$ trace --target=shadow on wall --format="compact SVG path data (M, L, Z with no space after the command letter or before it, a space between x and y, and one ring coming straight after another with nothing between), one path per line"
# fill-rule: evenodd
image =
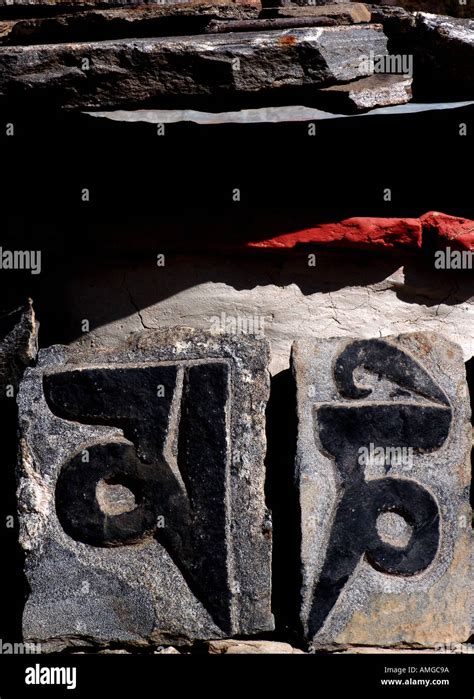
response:
M166 253L166 268L157 268L155 252L142 256L114 259L99 257L59 257L56 251L42 245L42 274L35 276L23 271L9 271L11 283L3 296L3 305L10 308L20 305L28 296L33 298L35 310L41 325L40 347L78 341L89 342L81 322L87 319L94 342L106 340L109 330L115 340L126 337L129 332L147 327L181 324L210 328L211 317L222 311L229 313L275 313L281 336L295 331L298 319L311 320L304 299L290 292L292 288L300 289L302 297L317 293L328 295L327 308L335 301L328 296L347 288L346 300L354 288L353 306L365 305L362 314L368 313L369 301L356 291L383 282L403 266L403 276L383 284L401 304L420 304L425 310L442 304L453 308L474 296L474 277L465 272L437 271L434 275L432 262L409 255L380 256L354 253L320 252L316 268L310 270L306 253L272 254L265 252L250 256L202 255L198 257ZM320 313L321 305L315 303L312 312ZM342 334L334 322L334 333ZM441 315L436 327L443 327ZM374 307L372 315L383 310ZM286 329L280 326L284 322L290 323ZM143 312L153 307L151 314ZM114 328L106 328L114 322Z
M470 396L471 410L471 420L474 430L474 357L466 362L466 373L467 381L469 389ZM471 463L472 467L471 478L471 491L470 498L471 506L474 510L474 431L473 434L473 448L471 454Z
M123 123L79 115L35 113L35 117L0 114L0 123L13 120L16 136L8 139L0 127L1 160L8 175L1 191L3 249L42 250L42 272L36 276L20 271L5 271L0 275L2 307L11 308L32 296L41 325L41 345L70 342L82 336L81 320L88 317L91 329L122 319L193 286L210 281L223 283L238 290L295 283L304 295L379 282L405 264L405 282L396 291L402 301L434 306L441 302L454 306L474 295L474 284L467 274L439 272L439 290L428 294L430 268L415 256L389 255L382 257L347 250L344 258L329 252L314 274L309 276L303 248L284 258L261 250L252 257L231 252L244 243L353 216L417 217L432 209L474 219L469 178L454 176L466 157L470 137L459 138L459 121L469 121L474 109L467 108L401 117L340 119L317 123L316 137L310 139L306 123L200 126L188 123L167 124L165 137L157 137L156 125ZM157 275L156 256L167 248L189 257L170 256L169 275ZM217 243L224 248L223 254L204 261L202 254L214 250ZM301 153L309 167L300 172L295 165ZM392 188L391 201L383 201L384 187ZM242 200L232 203L232 193L238 187ZM80 193L87 188L91 199L83 203Z
M301 586L300 575L299 553L301 544L299 503L294 474L294 457L296 449L297 427L296 402L296 389L290 368L272 377L270 399L267 406L266 419L267 452L266 461L267 476L265 488L268 508L272 511L273 531L273 560L272 603L277 635L297 645L298 640L294 630L299 628L298 619Z
M16 466L18 445L16 437L17 433L17 408L15 398L1 397L0 402L0 417L2 429L2 478L0 492L0 541L2 560L2 600L0 630L0 637L4 643L20 642L22 638L21 623L23 608L28 589L27 583L23 573L23 565L24 557L18 541L18 527L16 499Z

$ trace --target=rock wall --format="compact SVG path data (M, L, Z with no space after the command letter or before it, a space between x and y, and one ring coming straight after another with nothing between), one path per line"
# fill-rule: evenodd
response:
M472 629L472 497L470 493L474 359L474 214L466 166L472 142L472 21L385 5L230 2L211 4L0 2L0 143L8 177L2 190L4 225L0 242L0 397L6 466L0 503L1 539L10 566L6 582L9 607L0 616L0 635L49 653L191 654L421 652L469 652ZM398 55L402 71L391 70Z

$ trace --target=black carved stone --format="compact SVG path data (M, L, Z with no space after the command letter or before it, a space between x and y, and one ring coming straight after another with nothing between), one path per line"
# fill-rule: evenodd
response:
M391 645L397 642L400 624L408 631L408 642L418 634L410 622L411 594L426 602L426 586L436 588L437 570L445 569L453 555L453 536L458 535L454 517L446 514L446 490L452 491L457 478L447 464L453 461L452 437L458 386L448 363L460 355L442 339L437 346L431 336L421 334L396 338L365 340L334 340L296 343L293 352L293 365L298 387L299 430L297 464L301 506L303 583L301 618L306 635L318 646L342 643L369 645ZM365 619L378 614L379 606L370 607L386 593L396 593L405 602L407 619L403 622L387 613L373 634L365 625ZM379 529L380 518L388 514L395 531L386 539ZM459 489L452 500L462 509ZM387 611L393 597L387 595ZM446 531L450 526L451 538L446 539ZM394 457L403 454L406 461Z
M111 352L81 355L64 348L53 348L41 356L39 366L27 377L19 403L23 406L23 430L42 458L34 460L49 510L40 535L55 542L54 547L43 546L42 551L65 549L65 555L88 561L95 574L117 575L141 594L152 597L156 616L152 632L144 629L144 637L131 642L227 637L237 633L249 634L273 627L270 609L270 545L266 525L268 517L264 501L264 410L268 387L268 346L260 340L222 336L216 337L185 329L138 334L130 343ZM83 629L79 601L67 578L60 581L69 615L47 614L41 632L54 646L56 637L83 636L100 640L99 629ZM35 576L39 560L48 567L48 579L54 576L54 567L61 568L57 560L44 561L39 549L26 569L32 590L25 615L28 637L39 633L34 620L40 606L53 595ZM29 497L32 485L27 467L20 481L24 494L25 523L38 516ZM115 641L127 639L128 632L117 617ZM106 625L108 637L115 613L112 609ZM32 413L32 400L38 408Z

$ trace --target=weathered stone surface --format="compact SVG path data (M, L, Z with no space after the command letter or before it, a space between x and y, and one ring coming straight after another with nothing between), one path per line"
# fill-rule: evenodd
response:
M271 529L264 501L264 411L269 389L267 369L268 347L264 340L217 335L181 328L136 334L126 343L112 351L81 353L59 345L40 352L38 366L26 372L19 394L21 449L18 491L20 518L20 539L26 555L25 569L31 592L25 608L23 623L24 638L40 641L47 650L65 645L112 642L131 645L219 638L237 634L249 635L271 629L270 584Z
M197 96L251 93L261 90L273 91L282 88L310 86L327 86L371 74L370 65L364 66L362 59L372 51L377 55L387 54L386 38L380 25L364 25L287 30L262 33L254 32L196 36L37 46L5 47L0 48L0 100L44 99L55 105L70 108L110 108L121 105Z
M262 10L261 17L292 18L323 17L336 20L336 22L345 24L370 22L371 18L371 11L367 5L357 2L351 3L343 3L331 5L311 6L288 5L278 8L266 8Z
M437 334L415 333L375 340L334 339L297 342L293 349L293 368L297 383L299 425L296 470L300 493L302 537L302 596L301 619L305 634L315 647L363 645L382 646L427 646L468 640L472 597L471 548L471 514L469 496L471 433L469 399L460 349Z
M261 640L257 641L245 640L230 640L212 641L208 643L208 650L210 654L300 654L304 652L293 647L289 643Z
M474 20L457 18L420 12L408 12L400 8L394 8L371 5L372 21L381 22L389 39L391 55L408 55L413 57L413 94L415 99L471 99L474 94L472 75L474 71Z
M0 391L1 397L5 397L8 387L10 387L16 392L17 388L25 367L31 365L35 359L37 351L38 329L31 299L27 305L4 313L0 314Z
M379 74L341 85L336 85L320 90L321 102L324 107L345 112L354 112L372 109L377 107L404 104L410 101L412 78L402 75Z
M468 19L460 19L423 13L417 13L416 20L414 43L416 38L414 84L417 94L427 96L454 95L458 98L471 98L474 94L474 88L472 78L474 71L474 20Z
M380 5L373 5L374 8L380 8L382 11L387 10L399 11L424 12L435 13L441 15L445 15L453 17L459 17L470 18L472 15L472 8L468 2L461 4L459 0L379 0Z
M302 16L300 17L275 17L233 21L217 20L211 21L205 30L205 33L219 33L255 31L259 32L306 27L316 27L345 25L354 23L349 16L339 18L320 16Z
M206 29L211 22L219 20L225 22L240 20L258 19L260 9L259 3L251 1L247 3L225 3L213 4L208 2L200 4L183 3L170 6L157 5L118 9L91 9L86 11L55 15L50 17L20 18L0 22L0 44L18 45L107 40L111 39L184 35L205 33Z

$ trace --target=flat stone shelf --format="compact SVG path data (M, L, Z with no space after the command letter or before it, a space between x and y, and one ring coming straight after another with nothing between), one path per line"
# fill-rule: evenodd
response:
M294 4L263 8L258 0L210 2L117 4L61 4L59 13L48 16L34 13L43 4L13 4L0 1L0 106L29 103L50 108L96 110L151 108L217 110L252 107L299 104L331 113L348 114L408 103L412 99L424 101L469 100L474 98L471 76L474 72L474 21L358 3L334 3L321 6L302 6ZM17 16L10 15L16 7L26 10Z

